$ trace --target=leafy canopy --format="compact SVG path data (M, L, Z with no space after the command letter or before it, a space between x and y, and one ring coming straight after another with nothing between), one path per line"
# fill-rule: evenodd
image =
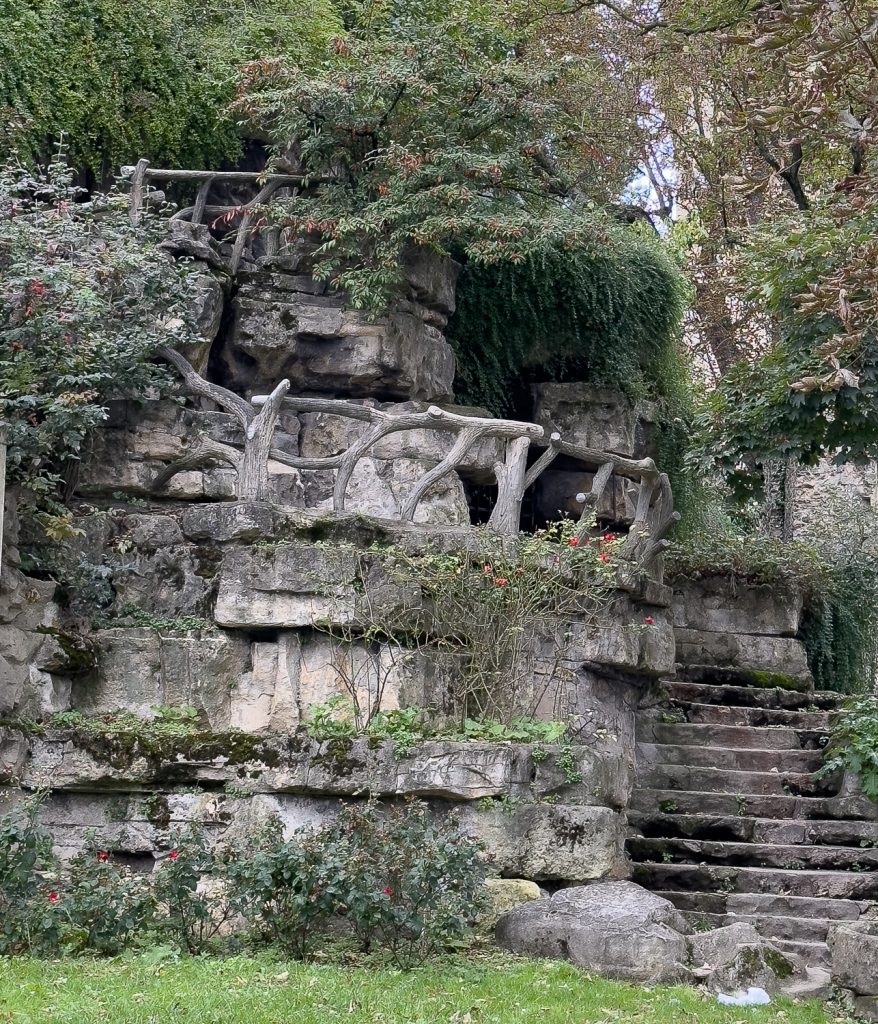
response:
M274 208L286 227L313 240L315 274L349 290L354 306L381 306L399 280L399 256L414 243L448 254L453 244L476 263L520 262L548 244L572 250L592 236L592 220L584 216L576 179L582 133L576 107L587 108L587 96L576 90L578 58L549 57L537 47L517 52L512 37L490 23L450 14L426 19L410 8L395 12L388 32L358 22L344 38L335 38L333 57L313 72L283 58L257 60L246 67L236 106L238 113L273 138L277 165L330 181L310 186Z

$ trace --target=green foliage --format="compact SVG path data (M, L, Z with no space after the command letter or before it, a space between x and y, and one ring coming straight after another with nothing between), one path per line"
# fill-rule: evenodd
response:
M818 775L820 777L840 771L850 771L859 777L864 794L873 800L878 801L878 698L873 694L864 694L849 701L839 715L833 727L831 738L826 750L826 762Z
M152 923L156 908L154 894L147 876L135 874L115 862L109 852L99 849L92 835L83 851L71 861L68 878L55 909L64 917L63 942L66 950L73 952L86 950L113 956L117 955L140 939Z
M557 760L557 765L568 785L575 785L582 782L583 777L573 754L572 750L569 746L563 748L559 754Z
M0 168L0 413L9 425L8 475L23 486L51 538L57 539L73 531L60 505L63 479L69 479L92 431L106 419L109 400L160 393L168 378L165 370L148 361L154 345L196 338L192 309L192 281L184 266L172 264L156 247L149 229L135 231L128 222L123 197L94 195L86 202L72 185L68 166L57 162L46 172L33 175L21 167Z
M171 832L169 840L170 850L156 873L154 894L159 910L157 925L160 931L176 941L190 953L202 953L210 939L217 935L232 913L232 907L225 882L225 864L217 851L209 845L203 829L195 825L189 825Z
M44 160L62 131L69 140L71 163L102 183L121 165L144 157L164 166L215 167L241 153L240 133L227 108L233 98L238 66L253 58L283 55L301 64L310 64L341 26L331 0L258 0L254 3L192 4L177 0L0 0L0 126L0 149L17 148L25 159Z
M464 266L457 286L457 310L448 328L457 356L456 390L459 401L484 407L501 416L520 406L531 381L586 381L595 386L620 389L632 397L678 397L681 359L677 345L684 301L684 279L659 241L639 231L594 219L589 233L575 246L546 244L520 262L486 265L472 260Z
M59 896L49 876L56 866L52 851L52 838L37 822L40 799L32 799L14 806L0 817L0 953L40 952L58 942L61 929L61 921L54 908Z
M152 706L153 718L143 718L131 712L122 711L111 713L95 718L88 717L75 710L59 712L52 715L50 723L53 727L110 736L115 735L128 735L151 739L178 738L192 736L198 732L199 716L197 709L189 706Z
M394 4L391 17L381 4L378 31L372 19L354 18L348 36L334 41L331 58L314 71L287 60L260 60L248 65L235 109L270 134L278 153L311 178L328 178L271 207L287 228L314 243L314 274L348 290L353 306L382 309L401 281L401 257L413 244L448 254L453 246L476 264L519 262L534 252L600 243L603 222L576 205L573 195L581 166L582 111L589 109L586 95L577 93L579 57L552 53L540 45L516 49L514 37L484 19L471 19L459 4L447 14L423 18L420 4Z
M843 194L794 217L777 218L755 233L740 263L748 299L766 314L764 329L772 334L766 354L755 361L739 363L726 373L698 416L697 450L703 464L718 467L740 495L758 492L760 480L755 466L768 458L789 456L808 465L827 455L839 462L868 460L878 456L878 321L875 316L875 237L878 224L878 207L866 178L863 185L870 199L848 202Z

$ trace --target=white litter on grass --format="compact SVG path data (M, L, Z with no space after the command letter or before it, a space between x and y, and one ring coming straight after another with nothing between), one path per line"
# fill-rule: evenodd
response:
M745 990L734 992L731 996L720 992L717 996L717 1001L722 1005L748 1006L765 1005L771 1002L770 996L764 989L756 987L750 987Z

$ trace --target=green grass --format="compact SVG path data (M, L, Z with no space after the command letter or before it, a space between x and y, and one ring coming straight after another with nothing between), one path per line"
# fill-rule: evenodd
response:
M353 1024L610 1024L617 1021L635 1024L735 1024L742 1021L752 1024L824 1024L833 1019L826 1008L814 1002L795 1004L783 1001L759 1008L720 1007L712 998L686 987L640 988L593 978L564 963L518 960L498 954L472 953L430 964L408 974L376 967L289 963L270 956L167 959L157 964L154 952L110 961L0 959L0 1023L5 1024L251 1024L322 1024L342 1021Z

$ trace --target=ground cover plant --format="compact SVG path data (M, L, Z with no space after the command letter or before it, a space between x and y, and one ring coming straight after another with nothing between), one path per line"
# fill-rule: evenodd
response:
M293 964L272 956L217 958L180 958L156 952L108 961L37 961L24 958L0 961L0 1019L25 1024L267 1024L291 1021L308 1024L345 1021L349 1024L441 1024L561 1024L624 1021L639 1024L735 1024L746 1017L747 1024L826 1024L843 1019L816 1002L793 1004L782 999L764 1008L723 1007L694 989L683 987L642 988L591 977L569 965L555 961L536 962L472 950L429 964L407 975L375 962Z

